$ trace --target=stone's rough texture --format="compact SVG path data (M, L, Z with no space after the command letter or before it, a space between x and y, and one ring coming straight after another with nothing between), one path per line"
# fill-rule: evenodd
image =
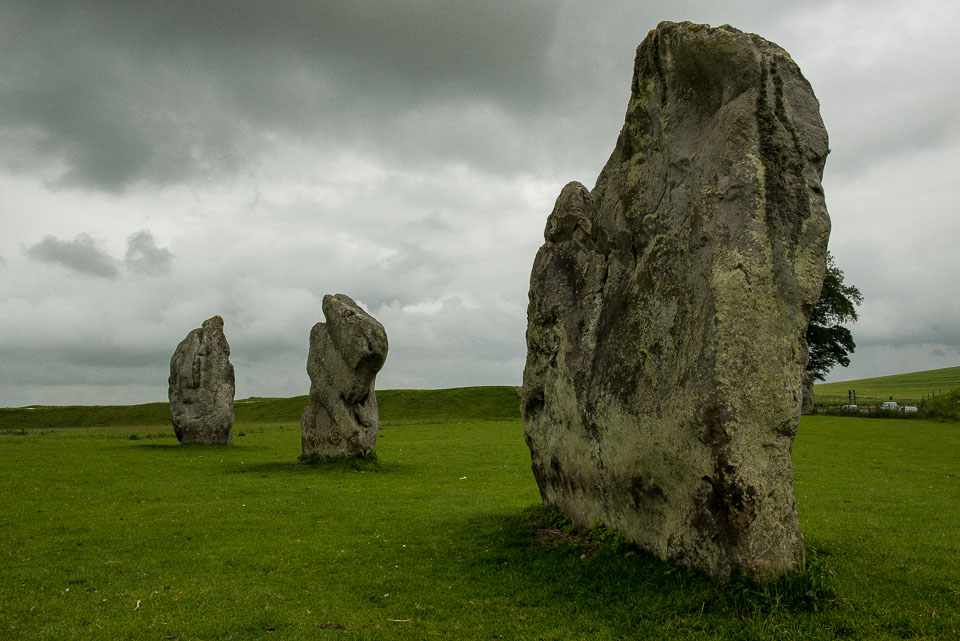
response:
M181 443L232 444L232 427L234 419L234 396L235 388L234 369L229 360L230 350L223 331L223 319L218 315L203 322L201 328L192 330L178 346L171 360L168 395L172 420L176 436Z
M816 413L813 388L814 382L814 377L813 373L809 371L805 371L803 377L801 414L806 415L811 415Z
M805 551L794 498L790 452L799 421L802 379L807 355L804 333L824 275L829 223L820 183L828 143L815 95L788 54L774 44L732 28L664 22L638 46L630 102L619 139L592 192L576 182L566 185L557 200L531 274L522 408L533 469L543 499L584 528L599 519L660 556L720 578L736 570L761 580L803 567Z
M327 323L317 323L311 330L307 369L311 382L310 399L302 414L302 450L304 455L316 454L320 457L361 457L373 454L379 425L378 408L374 388L376 375L384 364L388 348L387 337L383 326L346 295L325 295L321 306Z

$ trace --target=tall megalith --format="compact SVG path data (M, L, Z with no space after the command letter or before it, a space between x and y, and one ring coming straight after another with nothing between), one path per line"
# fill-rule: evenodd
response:
M638 46L626 119L614 150L591 192L578 182L564 186L546 223L545 240L535 259L530 282L522 410L533 470L544 502L586 528L598 519L661 557L723 579L735 570L760 580L803 568L806 555L794 495L790 454L799 419L807 350L804 340L809 314L821 291L830 224L820 182L829 144L813 91L787 52L762 38L728 27L663 22Z
M175 433L180 443L223 444L233 444L232 427L234 419L234 398L235 388L234 369L229 360L230 350L223 331L224 320L218 315L203 322L202 327L192 330L177 347L171 360L168 393L171 416Z
M307 370L311 383L309 401L302 414L302 451L304 456L316 455L321 458L364 457L374 453L379 423L378 408L375 391L375 379L386 358L388 347L386 332L381 324L345 294L325 295L321 304L326 323L315 324L310 333Z

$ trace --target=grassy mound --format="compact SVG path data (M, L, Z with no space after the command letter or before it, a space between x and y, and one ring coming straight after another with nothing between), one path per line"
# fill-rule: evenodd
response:
M381 422L386 425L407 422L454 422L468 420L507 420L520 418L519 399L514 388L506 386L491 386L428 390L387 390L377 391ZM170 426L169 408L167 402L122 406L40 406L0 409L0 431L45 428ZM298 422L309 397L305 395L288 398L265 398L253 397L235 401L235 425L239 427L252 424Z
M847 403L849 389L855 390L859 404L878 404L891 398L903 404L918 404L921 399L944 394L960 388L960 367L952 367L911 373L831 383L822 383L814 386L814 395L817 402L830 404Z
M377 390L380 420L384 425L414 422L453 422L467 420L504 420L520 418L519 398L514 388L505 386L490 386L427 390ZM299 422L302 410L309 400L307 395L288 398L251 398L237 401L235 405L236 423L275 422Z
M170 425L170 415L168 402L118 406L33 406L21 408L0 408L0 427L1 431L46 428L97 427L131 426L133 427Z

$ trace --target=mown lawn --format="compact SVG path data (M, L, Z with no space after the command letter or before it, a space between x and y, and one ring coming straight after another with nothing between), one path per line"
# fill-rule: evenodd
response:
M555 518L541 511L519 420L483 420L387 425L380 434L377 463L324 468L296 466L300 434L296 424L239 424L234 447L179 446L168 428L37 430L0 435L0 639L836 639L960 639L960 430L955 423L805 417L794 450L798 504L814 567L800 580L762 591L740 581L721 586L640 553L606 533L591 538L570 536Z

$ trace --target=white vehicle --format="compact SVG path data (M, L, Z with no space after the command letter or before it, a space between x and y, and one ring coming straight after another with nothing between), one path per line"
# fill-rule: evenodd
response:
M889 410L894 411L898 409L898 403L893 401L889 401L881 403L880 410Z
M917 413L919 409L915 406L904 406L900 408L900 411L906 413Z
M842 411L857 411L858 409L858 405L854 404L850 404L846 405L843 405L841 408Z

